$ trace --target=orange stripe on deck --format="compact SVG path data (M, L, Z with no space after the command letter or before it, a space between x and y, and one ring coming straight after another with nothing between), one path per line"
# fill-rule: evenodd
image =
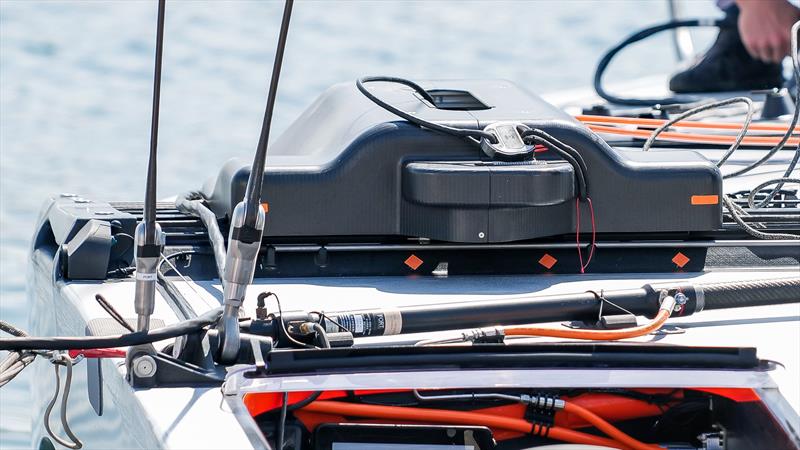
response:
M719 195L691 195L691 205L715 205L719 203Z

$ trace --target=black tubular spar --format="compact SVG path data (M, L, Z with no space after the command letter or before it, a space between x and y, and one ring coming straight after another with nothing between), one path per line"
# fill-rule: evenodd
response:
M278 42L267 99L267 103L258 144L245 193L245 225L252 227L256 224L257 210L260 205L265 163L266 163L267 148L278 84L287 37L293 4L293 0L286 0L280 29Z
M333 321L349 329L357 337L388 335L496 326L541 323L571 320L597 320L602 298L609 301L603 306L605 314L620 314L624 312L610 304L616 305L634 314L653 317L658 313L660 293L664 290L671 295L683 294L685 302L680 316L687 316L706 309L717 309L759 306L800 302L800 277L786 279L698 284L671 282L645 285L636 289L597 291L558 295L522 297L508 299L405 307L398 309L338 312L326 313L322 320L327 329L334 330L337 326Z
M698 293L704 297L704 309L721 309L769 305L787 303L795 303L800 302L800 277L772 280L765 280L702 284L697 286Z

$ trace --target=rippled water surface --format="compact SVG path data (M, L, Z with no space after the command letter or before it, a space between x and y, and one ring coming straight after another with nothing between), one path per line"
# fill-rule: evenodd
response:
M144 173L149 140L150 101L156 6L152 1L94 1L80 2L0 0L0 318L25 326L28 321L25 296L25 272L28 246L40 204L50 192L73 192L97 200L140 200L144 193ZM274 136L282 130L327 86L368 74L400 75L409 78L507 78L537 93L589 85L595 64L604 50L637 28L666 19L666 4L661 1L553 1L518 2L396 1L299 1L295 7L276 108ZM159 192L165 196L197 187L228 158L252 154L263 111L282 3L266 1L178 1L168 2L162 91L159 154ZM29 445L28 382L23 374L0 391L0 447L17 448ZM666 35L631 50L610 70L609 78L622 79L673 70L675 61ZM699 15L717 14L709 0L686 3L688 13Z

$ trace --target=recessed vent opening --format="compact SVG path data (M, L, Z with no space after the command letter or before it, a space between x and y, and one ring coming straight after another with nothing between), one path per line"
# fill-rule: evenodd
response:
M427 91L434 100L434 105L437 109L452 110L482 110L491 109L491 105L490 107L478 99L469 92L460 90L436 89Z

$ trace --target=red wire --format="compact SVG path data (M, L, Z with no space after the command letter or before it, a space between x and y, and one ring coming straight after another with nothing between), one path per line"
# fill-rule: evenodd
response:
M576 197L576 245L578 253L580 268L580 273L583 274L593 258L596 246L596 229L595 216L593 206L591 199L587 197L591 219L592 234L589 254L586 262L584 265L580 241L580 200Z
M582 254L580 242L580 224L581 220L580 215L580 200L576 196L576 203L575 201L576 209L576 246L578 254L580 269L580 273L583 274L584 272L584 267Z
M596 230L595 217L592 200L587 195L587 201L589 206L591 221L592 233L590 250L589 255L587 259L586 265L581 268L583 273L583 269L587 268L591 261L595 251L596 245Z

